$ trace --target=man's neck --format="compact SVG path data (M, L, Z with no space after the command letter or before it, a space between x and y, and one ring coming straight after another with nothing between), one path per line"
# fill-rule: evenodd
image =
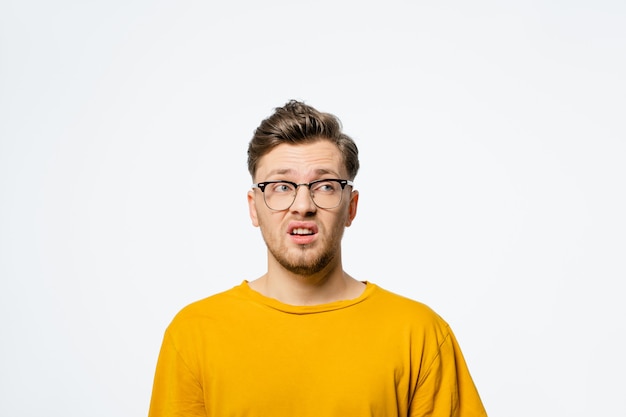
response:
M286 304L293 305L319 305L337 301L358 298L365 288L365 284L356 280L344 272L340 264L329 270L310 275L301 275L290 272L279 266L270 267L265 275L254 281L250 282L250 287L265 296L276 299Z

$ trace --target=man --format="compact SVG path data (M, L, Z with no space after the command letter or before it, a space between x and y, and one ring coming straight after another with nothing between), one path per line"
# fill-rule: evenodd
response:
M345 227L350 226L356 215L359 196L352 183L359 169L358 152L355 142L342 132L339 119L299 102L291 101L268 118L257 128L248 148L248 167L254 183L248 194L249 213L254 226L259 227L267 247L267 272L259 278L187 306L174 319L166 331L157 366L149 417L200 416L211 417L244 416L280 417L441 416L475 417L486 414L452 331L442 319L425 305L386 291L372 283L359 281L346 273L342 266L341 241Z

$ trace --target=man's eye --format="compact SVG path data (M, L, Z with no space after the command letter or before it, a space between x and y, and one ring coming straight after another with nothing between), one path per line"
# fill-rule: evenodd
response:
M314 191L319 192L327 193L334 192L338 186L339 185L331 181L327 181L329 182L322 182L315 184L314 189Z
M273 191L277 193L284 193L289 192L294 189L293 188L290 184L284 183L276 183L278 184L274 184L272 191Z

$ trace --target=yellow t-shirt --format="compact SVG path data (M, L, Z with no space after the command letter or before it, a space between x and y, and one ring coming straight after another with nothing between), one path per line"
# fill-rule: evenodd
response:
M424 304L396 295L368 282L362 296L355 299L314 306L290 306L257 293L244 281L241 285L187 306L176 316L166 331L156 370L149 417L203 416L208 417L328 417L455 416L464 417L487 416L454 336L446 322Z

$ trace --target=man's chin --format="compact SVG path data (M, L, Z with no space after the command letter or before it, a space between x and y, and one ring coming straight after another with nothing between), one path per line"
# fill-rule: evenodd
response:
M283 268L296 275L307 276L315 275L323 271L329 264L332 257L327 255L313 259L306 259L290 260L280 257L276 257L276 258Z
M285 269L294 274L302 276L309 276L314 275L320 272L324 269L325 265L321 265L317 263L313 264L302 264L280 263Z

